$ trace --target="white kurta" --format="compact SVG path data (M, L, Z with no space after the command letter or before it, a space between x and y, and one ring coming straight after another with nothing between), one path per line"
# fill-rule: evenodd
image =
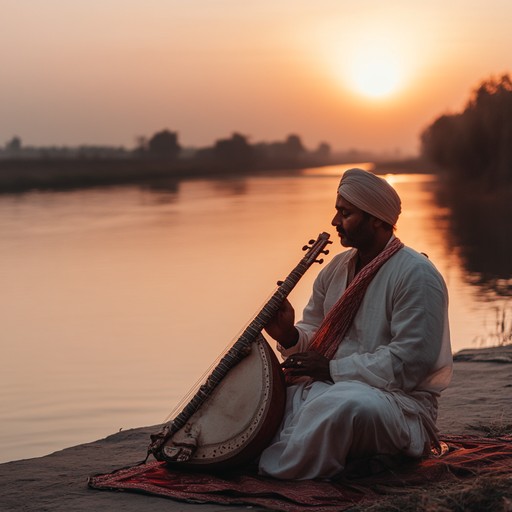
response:
M384 264L370 284L354 321L330 364L330 373L334 383L306 382L289 387L285 415L280 431L272 443L260 456L260 473L284 479L303 479L332 477L344 469L347 457L357 458L377 454L404 454L421 457L436 440L437 395L450 383L452 369L452 359L448 323L448 296L443 278L427 258L405 246ZM354 274L356 250L352 249L338 255L319 274L314 284L312 296L304 311L302 320L296 324L300 334L298 343L289 350L278 347L284 356L308 350L309 343L326 314L341 296Z

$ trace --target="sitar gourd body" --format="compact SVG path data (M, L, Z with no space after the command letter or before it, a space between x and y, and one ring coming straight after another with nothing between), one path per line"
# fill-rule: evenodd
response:
M230 370L228 376L221 381L216 390L196 413L192 415L186 425L163 445L163 458L171 464L184 464L191 468L221 469L250 463L264 448L275 433L281 422L285 406L286 390L280 365L272 349L263 337L259 337L252 345L250 352L246 357ZM174 460L180 449L190 443L191 437L195 439L196 448L186 461Z

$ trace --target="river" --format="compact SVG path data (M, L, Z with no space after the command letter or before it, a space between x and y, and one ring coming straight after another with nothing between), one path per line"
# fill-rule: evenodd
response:
M299 174L181 181L154 188L131 186L0 196L0 253L2 263L0 389L0 461L40 456L65 447L94 440L123 429L160 423L274 292L276 280L283 279L302 256L301 246L324 230L332 234L332 252L342 250L331 223L337 183L344 166L305 170ZM492 341L500 315L508 311L509 298L465 268L465 256L451 233L451 211L436 201L437 179L430 174L403 174L386 176L402 197L403 209L396 234L408 245L428 254L446 279L450 294L450 319L454 351ZM314 264L289 297L299 313L308 298L312 282L321 267Z

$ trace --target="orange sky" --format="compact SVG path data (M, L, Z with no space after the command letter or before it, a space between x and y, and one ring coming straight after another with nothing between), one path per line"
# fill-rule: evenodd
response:
M238 0L60 0L31 1L2 0L0 22L0 146L17 134L26 145L62 145L97 144L134 146L136 138L166 128L178 131L182 146L207 145L238 130L253 142L283 139L290 133L299 133L309 149L326 140L336 149L399 150L402 155L417 152L419 132L439 114L462 109L471 91L482 79L512 71L512 3L508 0L432 0L423 3L406 0L260 0L251 3Z

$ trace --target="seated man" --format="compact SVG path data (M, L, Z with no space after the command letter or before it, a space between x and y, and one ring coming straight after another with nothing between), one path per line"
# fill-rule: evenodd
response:
M448 322L448 296L444 280L427 257L403 245L392 233L402 208L399 196L385 180L360 169L350 169L342 176L336 200L336 213L332 221L344 246L353 248L337 255L318 275L301 321L294 325L294 309L286 302L265 329L278 343L278 348L287 359L283 363L289 382L285 417L277 435L260 457L259 468L261 474L283 479L332 478L344 469L348 460L378 455L404 455L421 458L436 442L437 396L451 381L452 359Z

